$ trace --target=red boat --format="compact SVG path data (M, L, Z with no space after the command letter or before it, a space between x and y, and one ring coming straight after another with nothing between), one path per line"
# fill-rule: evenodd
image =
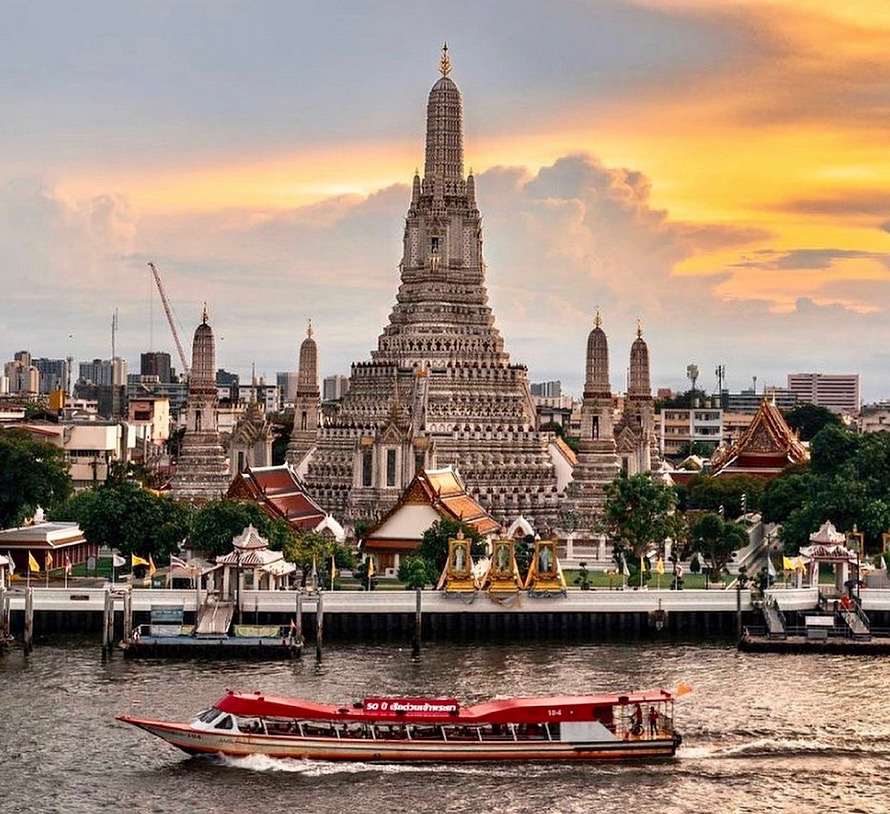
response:
M368 698L351 706L337 706L253 693L230 692L187 724L121 716L117 720L137 726L190 754L265 755L273 757L374 762L440 762L500 760L567 761L645 760L672 757L682 741L673 724L674 695L664 690L613 695L530 697L491 701L463 708L456 699L410 698Z

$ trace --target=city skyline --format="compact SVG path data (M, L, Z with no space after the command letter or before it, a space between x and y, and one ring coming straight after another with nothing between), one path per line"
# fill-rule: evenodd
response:
M624 390L624 372L639 317L652 352L653 385L686 389L685 365L698 363L704 390L716 365L725 364L729 388L784 384L787 372L861 373L864 402L888 397L890 165L886 152L890 13L878 2L827 11L818 2L617 2L448 5L385 3L359 12L271 2L263 6L161 3L130 8L100 3L89 21L64 6L47 15L41 3L6 10L12 43L0 57L0 95L7 110L6 155L0 169L0 273L8 305L0 316L3 358L25 348L37 356L85 359L110 356L110 315L119 309L118 353L134 361L145 350L175 351L146 264L157 262L187 342L207 301L221 367L241 373L294 370L307 319L314 319L322 376L348 372L350 362L367 359L396 296L401 237L414 168L423 164L424 108L443 40L447 40L464 102L466 164L475 169L492 308L513 361L528 365L532 381L560 379L572 393L581 390L585 340L598 305L609 337L614 389Z

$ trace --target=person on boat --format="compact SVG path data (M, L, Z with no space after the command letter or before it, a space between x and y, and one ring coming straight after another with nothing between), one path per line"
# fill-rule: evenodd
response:
M631 727L630 731L632 735L639 736L643 734L643 713L640 705L638 702L635 706L631 716Z
M650 706L648 714L648 729L650 738L656 738L658 731L658 712L654 706Z
M851 606L851 602L849 594L845 594L842 598L840 602L840 608L843 610L849 610Z

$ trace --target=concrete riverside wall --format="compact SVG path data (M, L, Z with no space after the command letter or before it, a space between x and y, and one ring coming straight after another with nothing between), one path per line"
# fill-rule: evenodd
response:
M569 590L566 596L533 597L524 594L495 601L485 594L449 595L430 590L423 592L423 637L430 639L599 638L634 638L658 635L734 637L738 627L737 604L740 598L742 622L748 625L761 625L760 617L749 591L721 590L643 590ZM414 631L415 592L380 590L372 592L338 591L324 593L324 625L327 638L410 639ZM106 588L34 588L35 632L38 637L50 633L101 631ZM288 624L297 613L295 591L243 591L241 621L245 624ZM199 598L194 590L132 589L132 604L135 623L145 623L152 605L181 605L191 621ZM770 590L786 613L794 614L814 609L818 600L817 588ZM890 590L863 590L863 607L882 625L890 616ZM317 599L303 595L303 632L309 640L314 630ZM21 629L25 599L23 592L11 591L14 632ZM122 630L122 599L117 599L117 630Z

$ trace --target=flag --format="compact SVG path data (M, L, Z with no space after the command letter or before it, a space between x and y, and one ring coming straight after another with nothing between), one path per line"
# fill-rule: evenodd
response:
M767 555L767 570L768 576L773 578L776 577L776 569L768 552Z
M72 563L70 559L69 555L66 551L64 559L64 567L66 575L70 575L72 570Z
M659 557L656 564L656 571L659 575L663 575L665 572L664 562L662 558Z
M188 564L186 560L177 556L170 555L170 566L184 569L188 569Z
M47 571L54 569L54 564L53 555L51 551L47 551L45 558L45 567Z
M29 550L28 557L29 570L32 572L39 572L40 568L38 563L36 559Z
M645 573L647 569L646 570L645 561L643 556L641 553L640 558L640 574Z
M373 557L368 557L368 577L369 579L374 576L375 572L374 563Z
M693 690L692 686L686 683L682 682L679 683L675 692L675 697L681 697L681 696L689 693Z
M126 565L126 559L118 554L112 554L112 563L113 567L122 567Z
M799 555L795 561L795 565L796 569L802 572L806 570L806 567L802 556Z
M630 576L630 571L625 556L622 552L621 556L622 566L622 574L626 577Z
M139 565L149 565L149 561L134 554L131 554L131 567L135 567Z
M333 582L337 575L338 574L335 561L335 555L332 554L331 559L331 581Z
M795 563L793 559L783 555L783 571L791 571L795 570Z
M153 558L150 554L148 560L149 573L149 577L153 577L157 570L153 562Z
M8 568L10 576L15 573L16 568L14 560L9 550L7 553L7 557L9 561Z

